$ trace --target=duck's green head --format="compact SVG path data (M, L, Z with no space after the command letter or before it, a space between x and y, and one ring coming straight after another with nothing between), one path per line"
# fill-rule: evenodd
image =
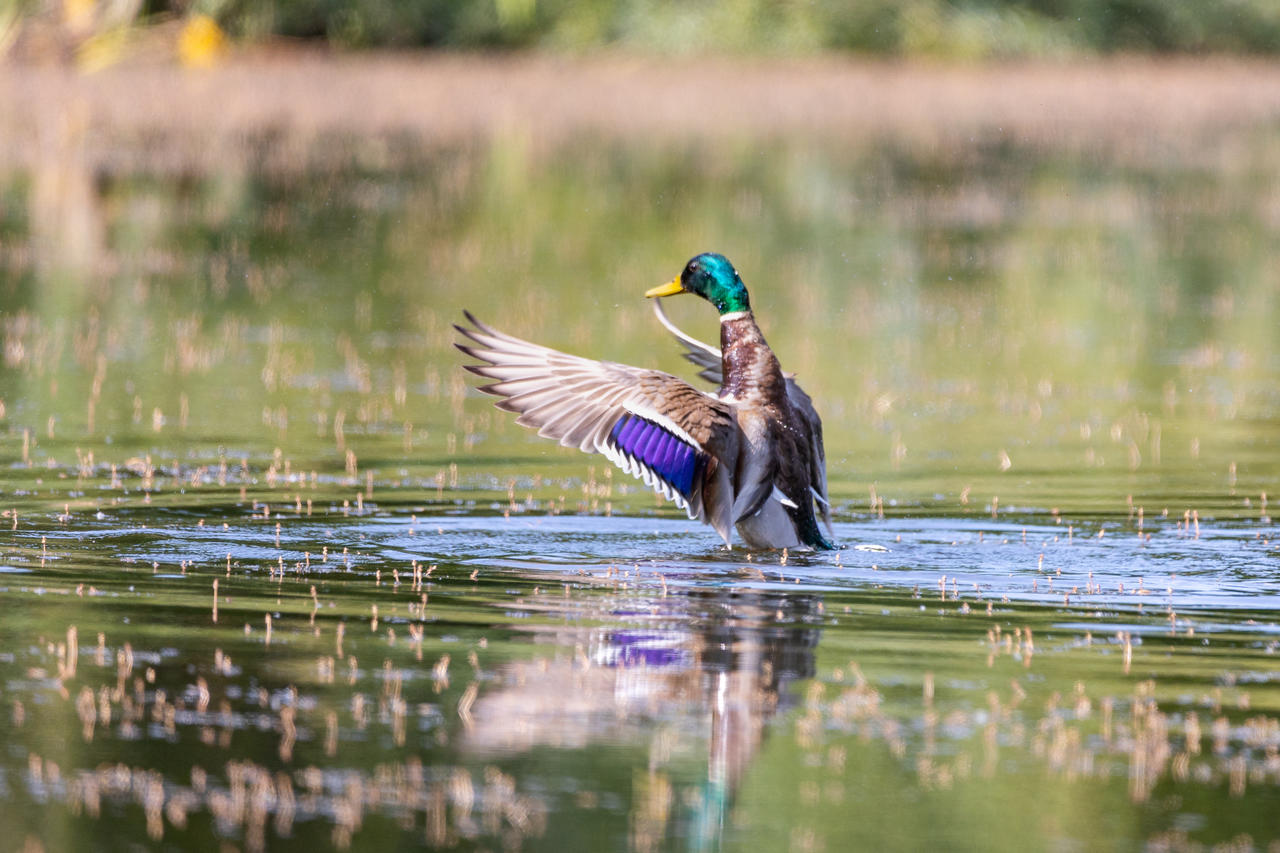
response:
M721 315L750 310L749 299L746 288L734 267L722 254L705 253L694 257L688 262L680 275L669 282L646 292L646 297L659 297L675 295L681 293L691 293L701 296L715 306Z

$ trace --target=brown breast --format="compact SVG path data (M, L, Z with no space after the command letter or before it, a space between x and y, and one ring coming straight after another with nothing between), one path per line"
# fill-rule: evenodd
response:
M724 382L721 391L721 397L731 397L739 401L777 409L779 413L785 411L786 397L784 377L777 359L769 348L752 315L748 312L742 316L721 322L721 345Z

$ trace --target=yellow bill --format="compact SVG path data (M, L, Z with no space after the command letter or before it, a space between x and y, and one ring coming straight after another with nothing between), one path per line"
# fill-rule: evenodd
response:
M681 284L680 277L675 277L671 281L657 287L652 288L645 293L645 297L650 298L672 296L684 292Z

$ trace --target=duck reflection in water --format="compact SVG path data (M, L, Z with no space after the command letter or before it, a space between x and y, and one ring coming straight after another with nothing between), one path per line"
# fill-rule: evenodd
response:
M472 709L465 745L474 752L513 755L539 748L578 749L601 743L651 742L648 765L637 770L632 803L632 844L637 850L653 849L673 835L687 837L699 848L713 843L720 835L733 794L761 745L769 719L795 702L789 684L813 676L821 615L821 595L766 591L694 589L669 596L619 599L607 614L608 621L630 623L631 627L569 630L534 639L575 651L508 665L502 674L503 688L486 690ZM706 754L706 776L697 780L683 774L678 791L664 768L674 755L687 756L696 748Z

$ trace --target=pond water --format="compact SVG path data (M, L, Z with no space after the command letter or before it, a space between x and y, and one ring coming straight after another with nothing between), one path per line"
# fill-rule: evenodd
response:
M474 849L479 850L1274 849L1280 841L1280 548L1268 504L1280 491L1280 344L1276 335L1280 167L1274 129L1252 127L1196 149L1105 140L1087 151L990 139L951 149L836 140L645 145L582 139L547 151L516 134L422 153L418 165L280 174L79 174L65 163L0 179L0 290L4 343L0 380L0 817L10 849ZM692 374L641 296L701 250L724 251L744 274L763 330L823 414L839 552L816 555L733 550L605 463L540 441L468 387L450 329L465 307L499 328L581 354ZM677 324L714 340L715 314L696 300L667 300Z

